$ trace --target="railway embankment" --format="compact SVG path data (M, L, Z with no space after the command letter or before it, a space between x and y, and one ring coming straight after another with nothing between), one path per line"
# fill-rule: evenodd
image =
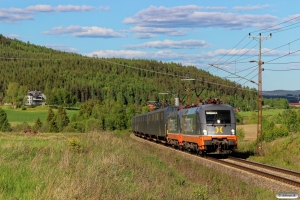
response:
M149 144L157 147L164 151L170 151L177 155L188 159L192 161L208 168L219 172L223 174L224 173L230 176L230 177L242 180L249 184L258 186L273 191L274 193L287 192L296 192L300 195L300 188L298 184L298 186L292 185L282 181L281 179L273 179L269 177L260 175L260 174L249 171L251 170L246 170L241 167L233 166L236 164L228 164L237 162L232 160L230 161L225 159L221 159L222 161L217 159L205 158L192 154L168 147L164 145L159 144L131 135L131 137L140 142ZM247 167L253 169L254 167L248 164L238 164L241 166ZM292 180L299 181L299 179L294 177ZM265 171L257 167L257 171ZM274 172L270 171L268 172L272 174ZM283 174L282 177L286 177Z

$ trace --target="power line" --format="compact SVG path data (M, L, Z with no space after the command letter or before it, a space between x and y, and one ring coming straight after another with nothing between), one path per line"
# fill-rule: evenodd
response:
M259 75L257 74L254 76L250 78L253 79L257 76ZM243 85L244 85L250 81L247 81L242 84Z
M239 78L244 79L253 83L258 84L256 83L255 82L244 77L242 77L236 74L230 72L221 68L216 66L217 65L211 64L210 63L211 66L226 72L235 76Z
M300 71L300 69L291 69L281 70L269 69L265 69L264 67L264 70L271 71Z
M264 63L267 64L289 64L300 63L300 62L287 62L283 63Z
M299 16L293 18L282 22L278 24L268 27L264 29L261 29L250 33L260 32L262 30L266 30L279 25L283 24L296 19L300 18L300 14ZM270 32L268 31L264 31L266 32L261 32L263 33Z
M251 32L251 33L260 32L263 30L269 30L261 33L270 32L268 31L272 28L280 25L291 21L296 19L300 18L300 14L299 16L293 18L282 22L278 24L262 29L260 29L256 31ZM245 36L241 41L230 50L217 61L213 63L215 64L225 57L227 55L238 45L248 36ZM244 58L247 59L255 56L251 56L251 57ZM300 22L296 22L298 23L292 24L293 25L297 24ZM240 60L236 60L234 61L238 61ZM243 55L246 54L245 52ZM248 49L247 53L249 51ZM207 70L209 68L208 66ZM290 26L292 25L287 25ZM287 30L289 30L288 28ZM276 31L275 33L277 33ZM264 53L266 53L265 51ZM243 58L242 60L244 60ZM222 64L224 64L223 62Z
M256 67L255 70L257 69L257 65L250 67L237 72L235 73L238 73L249 70L255 67ZM225 77L223 78L229 78L227 77L229 76ZM249 63L248 61L247 63Z
M253 41L248 42L242 49L241 49L233 55L228 59L225 61L225 62L229 60L234 56L237 54L251 43ZM220 64L218 65L220 65L224 64L222 63ZM255 46L256 46L256 45L255 44ZM229 53L229 52L228 51L228 53Z
M261 53L262 55L275 50L287 45L291 45L290 44L300 40L300 38L298 38L292 41L277 47L266 51ZM249 63L247 62L237 62L240 61L251 58L256 56L256 55L254 56L249 56L245 58L231 62L227 63L222 63L228 65L230 64L243 63ZM269 62L268 64L270 64Z
M300 50L296 50L298 51L290 52L289 53L279 57L273 59L265 62L265 63L269 63L270 62L284 57L295 53L300 52Z
M253 72L257 70L257 67L245 76L243 77L246 77L253 73ZM239 82L241 79L238 80L238 81ZM252 80L252 79L253 78L249 79ZM251 81L250 81L250 82L254 83Z
M214 64L218 62L224 57L227 55L238 45L245 39L248 37L246 36L241 40L239 40L241 41L237 43L239 44L237 44L229 51L218 60L215 62L214 63Z
M115 64L120 65L126 67L137 69L141 70L148 71L155 73L163 74L165 75L169 75L174 77L185 78L185 76L181 76L177 75L164 73L148 70L141 68L134 67L127 65L117 63L105 60L102 60L102 61ZM237 88L236 86L232 86L220 84L218 84L214 82L205 81L197 79L194 80L197 81L208 83L214 85L222 86L230 88L241 89L241 90L252 91L245 88Z
M272 33L277 33L289 30L299 27L300 27L300 25L286 29L280 30L274 32ZM299 24L300 22L296 23L291 25ZM288 27L287 25L285 28ZM290 24L289 26L291 26Z

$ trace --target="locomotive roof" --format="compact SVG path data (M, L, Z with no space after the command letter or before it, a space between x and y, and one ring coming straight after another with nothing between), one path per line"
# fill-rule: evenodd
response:
M205 104L201 106L201 108L206 110L207 108L207 110L210 109L233 109L233 107L227 104Z
M146 113L135 115L134 117L142 116L154 113L162 112L163 111L164 112L168 110L174 110L174 111L178 109L178 107L174 106L167 106L169 107L161 108L160 108L156 110L151 111Z

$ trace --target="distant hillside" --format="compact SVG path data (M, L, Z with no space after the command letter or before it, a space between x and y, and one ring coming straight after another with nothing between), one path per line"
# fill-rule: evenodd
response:
M221 99L224 103L228 103L233 106L237 106L244 110L251 110L256 108L256 103L255 99L257 94L256 90L247 88L228 80L212 75L206 71L198 69L192 66L183 66L177 63L164 63L152 60L143 60L115 58L110 59L104 58L93 58L87 57L77 54L63 52L13 39L13 40L0 35L0 78L0 97L3 98L3 102L9 102L13 101L12 96L7 94L7 88L18 88L15 94L19 95L19 99L26 93L28 89L42 91L47 97L47 103L52 104L73 104L76 102L85 102L89 100L110 100L114 102L118 101L125 105L132 104L130 105L145 106L149 100L161 101L166 100L171 101L176 94L183 100L183 104L187 102L187 90L190 89L190 95L191 103L197 103L197 94L202 100L216 97ZM196 81L182 81L188 73ZM169 95L162 95L158 93L167 92L172 93Z
M274 90L272 91L263 91L263 94L268 95L268 94L271 95L285 95L283 96L288 95L292 95L296 96L300 95L300 90Z
M291 103L298 103L300 100L300 90L293 90L295 91L289 90L275 90L273 91L263 91L263 98L284 98L288 100L290 104Z

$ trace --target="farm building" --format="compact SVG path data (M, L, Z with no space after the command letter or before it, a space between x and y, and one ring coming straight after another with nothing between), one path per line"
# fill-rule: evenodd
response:
M25 105L42 105L46 99L46 96L40 91L34 90L36 91L31 91L29 90L27 95L26 98Z

